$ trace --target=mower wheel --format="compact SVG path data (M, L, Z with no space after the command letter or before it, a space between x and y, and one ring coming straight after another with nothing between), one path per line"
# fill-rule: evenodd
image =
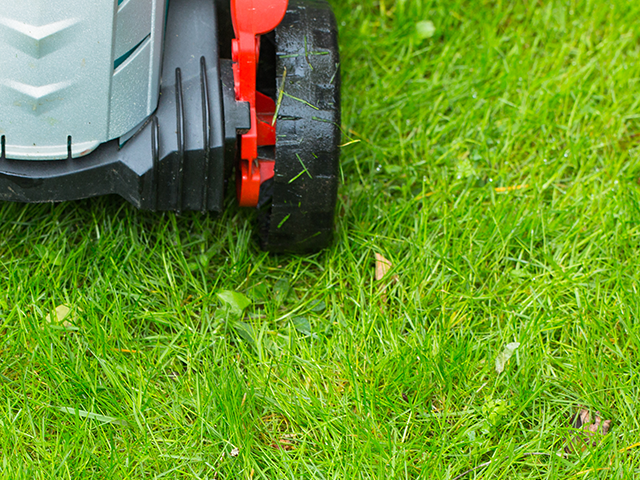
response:
M259 208L260 231L263 248L274 253L288 252L297 253L313 252L327 247L332 239L338 186L340 127L340 67L335 16L326 0L290 0L284 19L275 31L277 106L276 144L275 153L275 176L263 183L260 190Z

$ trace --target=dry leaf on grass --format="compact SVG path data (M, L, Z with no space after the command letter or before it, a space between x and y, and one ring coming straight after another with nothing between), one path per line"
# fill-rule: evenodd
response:
M506 345L503 351L496 357L495 364L495 369L498 374L502 373L504 371L505 367L511 358L518 347L520 347L520 342L513 342Z
M379 253L375 253L375 257L376 261L375 266L375 277L377 281L381 281L384 277L392 267L391 262Z
M393 266L391 262L382 255L378 253L375 253L375 275L376 281L382 281L387 275L390 270ZM391 281L396 282L398 281L398 275L394 275L379 287L381 293L381 297L384 303L386 303L387 299L385 291L388 285Z
M72 322L68 321L74 319L72 314L70 318L71 310L67 305L60 305L56 307L55 312L46 315L44 320L46 324L60 325L66 329L76 329Z
M581 452L590 447L595 447L601 441L603 436L607 434L611 426L612 420L602 420L599 412L595 412L595 417L591 424L591 415L589 411L585 409L581 409L572 419L572 427L581 431L570 438L565 447L565 453Z
M277 443L273 443L269 446L274 449L279 450L291 451L296 448L296 444L293 442L289 440L285 439L279 439L278 438Z

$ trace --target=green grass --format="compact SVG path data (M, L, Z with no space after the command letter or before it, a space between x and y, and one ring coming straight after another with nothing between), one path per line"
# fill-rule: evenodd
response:
M328 251L311 257L268 256L258 250L252 238L252 215L231 206L221 218L139 212L115 197L56 205L0 205L0 477L5 478L258 478L273 479L416 478L449 479L491 460L463 478L632 478L640 465L639 449L619 450L640 441L638 368L640 336L640 3L629 1L333 1L341 33L345 141L361 140L344 147L336 242ZM614 426L597 447L560 456L570 431L569 417L582 406L602 413ZM253 300L241 318L216 294L226 290L241 292ZM495 372L495 358L510 341L521 344L501 375ZM374 253L385 255L394 265L385 282L375 282ZM433 21L436 35L423 40L415 29L417 21ZM57 323L54 311L60 304L70 307L69 317Z

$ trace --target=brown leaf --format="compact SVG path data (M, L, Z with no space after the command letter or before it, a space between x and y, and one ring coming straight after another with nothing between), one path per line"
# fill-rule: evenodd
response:
M392 263L387 259L379 253L375 253L376 264L375 265L375 277L377 281L381 281L384 277L392 267Z
M589 411L585 409L581 409L572 419L572 427L580 431L572 438L570 438L565 448L565 452L569 453L576 452L581 452L590 447L596 447L601 440L601 437L607 434L612 424L612 420L602 420L600 416L600 412L595 412L595 417L591 424L591 415Z
M278 440L279 446L281 449L289 451L295 449L295 443L289 440L283 438Z
M378 282L382 281L387 275L389 271L393 266L391 262L379 253L375 253L375 277ZM387 298L386 291L387 287L391 281L396 282L398 281L398 275L392 275L391 279L387 280L379 285L379 289L381 294L381 299L383 304L387 304Z

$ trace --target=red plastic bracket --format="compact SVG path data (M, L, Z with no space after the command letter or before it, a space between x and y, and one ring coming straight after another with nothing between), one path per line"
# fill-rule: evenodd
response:
M276 28L284 17L288 4L288 0L231 0L231 12L235 35L232 44L232 53L236 100L250 103L251 125L250 131L242 135L240 150L240 164L238 169L237 190L238 201L241 206L255 207L258 203L260 184L273 176L273 161L258 159L258 146L275 145L275 123L272 118L275 113L275 104L272 99L256 91L257 70L260 51L260 36ZM270 177L264 178L270 173Z

